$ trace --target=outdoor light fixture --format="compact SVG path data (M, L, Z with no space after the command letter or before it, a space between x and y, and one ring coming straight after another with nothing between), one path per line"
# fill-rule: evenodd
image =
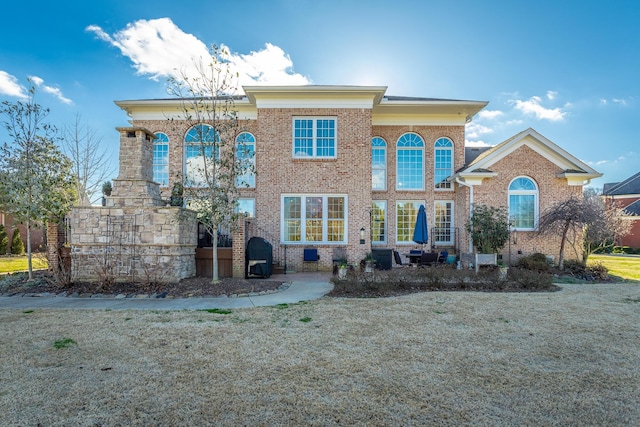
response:
M365 244L365 229L363 226L360 230L360 244Z

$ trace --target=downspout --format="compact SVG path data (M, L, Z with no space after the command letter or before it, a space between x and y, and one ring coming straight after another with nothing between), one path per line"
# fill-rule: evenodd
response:
M469 202L469 220L471 221L473 215L474 193L474 186L467 183L461 180L459 176L456 176L455 181L457 184L468 187L470 189ZM469 243L468 252L473 254L473 243L472 238L470 233L469 236Z

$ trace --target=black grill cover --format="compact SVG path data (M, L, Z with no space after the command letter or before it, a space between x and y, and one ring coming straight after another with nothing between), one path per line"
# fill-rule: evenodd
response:
M253 237L248 240L246 251L246 263L249 275L255 275L267 278L271 276L272 272L272 262L273 258L272 253L272 245L264 239L260 237Z

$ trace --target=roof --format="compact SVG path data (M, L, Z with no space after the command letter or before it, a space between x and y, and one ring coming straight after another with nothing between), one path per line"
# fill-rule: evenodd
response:
M626 215L633 216L640 216L640 200L638 200L633 203L625 207L623 210Z
M603 176L601 174L560 147L533 129L529 128L492 147L465 147L465 166L456 173L456 177L464 179L465 176L471 178L480 174L487 174L495 163L504 158L522 146L527 146L557 166L563 171L556 176L567 179L570 185L582 185L589 180Z
M621 182L615 183L608 183L604 184L603 189L603 195L608 196L616 196L623 195L640 194L640 171L634 175Z

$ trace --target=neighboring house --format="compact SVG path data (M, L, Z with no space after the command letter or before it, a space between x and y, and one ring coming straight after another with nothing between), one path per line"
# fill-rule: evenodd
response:
M302 268L303 248L318 248L321 268L330 269L335 247L345 248L350 262L358 262L373 248L397 249L401 254L418 247L412 240L415 218L420 205L426 206L430 235L429 248L457 253L473 251L465 227L473 203L508 207L517 237L509 246L514 255L541 252L558 257L559 242L535 233L539 215L551 205L572 196L581 196L583 186L600 174L534 130L528 129L489 149L465 148L465 125L488 104L483 101L475 101L387 96L385 87L337 86L244 86L245 95L235 99L242 130L237 137L248 145L257 173L245 179L251 187L241 189L240 207L250 218L250 227L241 229L233 240L234 275L243 274L243 242L254 234L263 237L273 245L278 260L295 269ZM153 152L153 180L159 183L162 196L167 199L175 179L190 172L195 150L190 149L190 128L179 128L181 100L176 99L116 101L129 116L134 129L144 129L155 136Z
M11 214L8 214L0 211L0 224L5 226L9 241L8 249L10 252L11 239L15 228L19 229L21 237L25 246L25 250L26 252L27 240L27 229L25 225L15 221ZM42 228L33 227L31 230L31 241L32 251L44 250L44 240L45 234Z
M624 209L625 216L625 220L632 221L633 224L629 233L621 238L618 244L621 246L628 246L634 248L640 248L640 172L621 182L604 184L602 196L613 202L618 207Z

